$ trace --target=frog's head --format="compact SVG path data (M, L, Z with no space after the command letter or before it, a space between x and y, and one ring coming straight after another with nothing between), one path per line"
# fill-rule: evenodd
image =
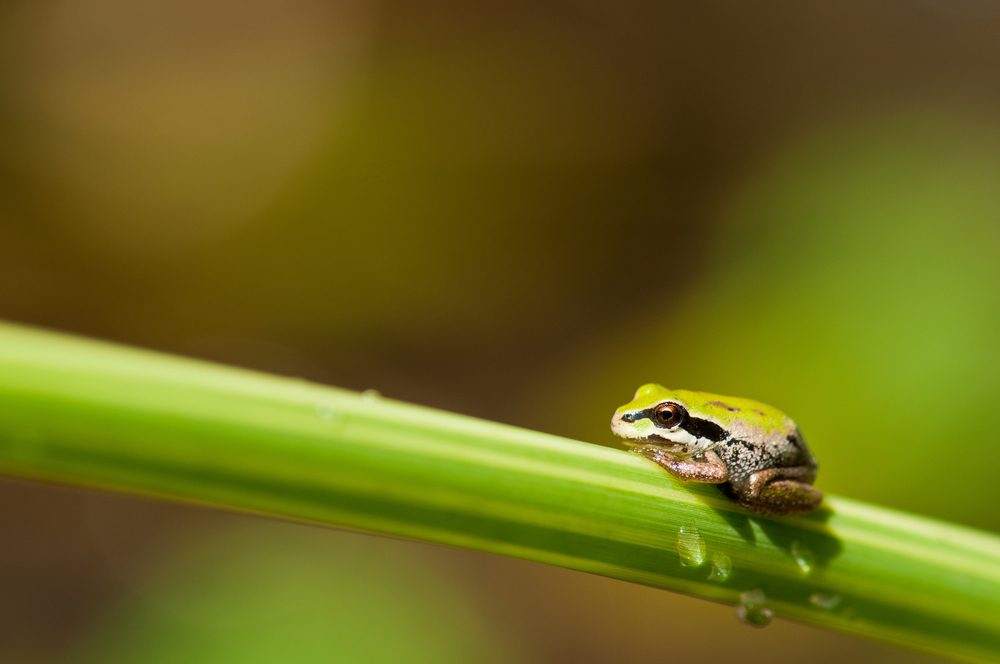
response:
M726 416L739 411L721 400L718 396L684 390L671 390L657 384L650 383L642 386L636 391L633 400L617 409L612 419L611 426L614 434L624 439L626 444L632 446L654 444L671 453L688 455L706 451L730 437L728 424L734 419Z

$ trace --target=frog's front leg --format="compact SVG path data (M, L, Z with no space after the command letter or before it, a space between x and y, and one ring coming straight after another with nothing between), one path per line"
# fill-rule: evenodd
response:
M708 451L700 459L676 457L664 451L659 445L645 445L634 449L635 452L655 462L680 480L714 484L720 484L728 481L728 468L720 458L712 451Z
M770 468L753 473L750 477L745 489L738 492L738 501L750 510L763 514L778 515L803 514L815 510L822 501L822 493L811 485L816 473L815 468L810 466L798 466L782 468Z

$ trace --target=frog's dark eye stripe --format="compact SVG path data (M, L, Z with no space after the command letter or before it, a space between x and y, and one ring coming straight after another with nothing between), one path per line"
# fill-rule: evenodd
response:
M657 406L643 409L622 414L621 420L628 423L636 422L644 419L648 419L658 426L665 426L660 421L656 413Z
M729 437L725 429L719 425L707 420L691 417L683 407L673 402L665 402L656 406L631 412L624 413L621 417L622 421L630 423L649 418L657 427L672 429L678 427L696 437L705 439L715 442L723 441ZM677 408L683 415L679 422L670 424L661 420L655 412L662 407L665 411L668 404Z
M696 437L707 439L713 442L720 442L728 437L726 430L722 427L714 423L707 420L696 418L689 418L683 423L682 428L689 433Z

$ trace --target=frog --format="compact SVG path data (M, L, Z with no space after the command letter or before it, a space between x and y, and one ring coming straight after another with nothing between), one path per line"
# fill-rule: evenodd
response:
M724 494L750 512L772 516L807 514L818 508L824 496L814 486L818 466L795 422L779 409L754 400L679 389L669 389L655 382L639 386L631 401L615 410L611 423L612 432L632 451L654 462L681 481L719 485Z

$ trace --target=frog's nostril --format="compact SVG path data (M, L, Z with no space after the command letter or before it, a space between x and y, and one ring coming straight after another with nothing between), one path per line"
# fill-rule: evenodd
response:
M635 417L633 413L625 413L621 416L621 420L625 422L630 423L634 421Z

